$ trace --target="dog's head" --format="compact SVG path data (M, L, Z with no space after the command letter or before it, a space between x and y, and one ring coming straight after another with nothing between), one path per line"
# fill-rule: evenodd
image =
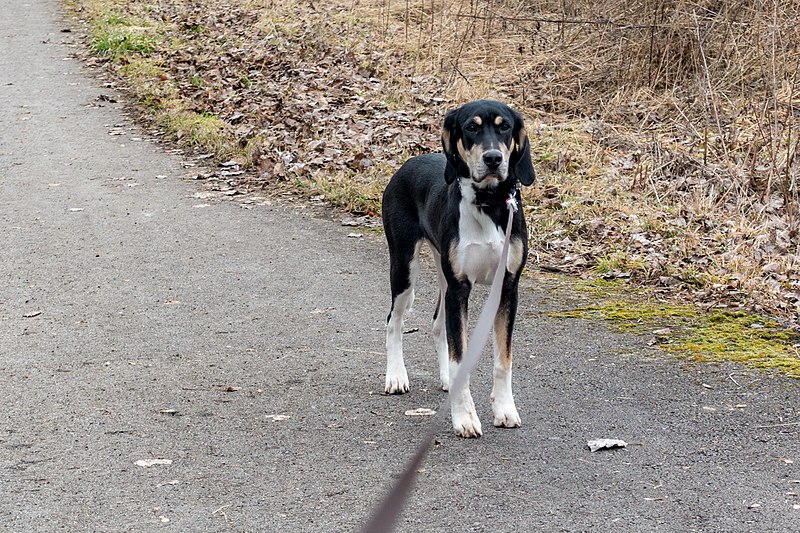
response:
M509 179L517 181L524 185L531 185L535 178L535 172L532 165L529 142L522 117L515 111L503 103L490 100L480 100L465 104L461 107L451 111L446 115L442 132L442 142L447 161L445 176L447 183L451 183L457 178L470 178L476 188L492 188Z

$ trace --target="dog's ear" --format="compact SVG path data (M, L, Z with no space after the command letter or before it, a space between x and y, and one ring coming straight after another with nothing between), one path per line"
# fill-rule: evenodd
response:
M532 185L536 176L532 163L530 151L530 145L523 119L518 113L514 112L514 119L513 138L514 144L510 159L510 170L521 184L528 186Z
M446 183L450 184L457 178L460 156L458 155L457 144L459 135L457 125L457 110L452 110L446 115L442 131L442 142L443 150L447 160L444 176Z

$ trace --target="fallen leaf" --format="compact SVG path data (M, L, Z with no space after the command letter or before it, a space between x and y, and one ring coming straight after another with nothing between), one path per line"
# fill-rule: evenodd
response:
M407 416L433 416L437 413L434 410L426 408L417 408L412 410L408 410L403 413Z
M30 312L23 314L23 318L32 318L38 316L43 312L40 311L32 311L34 312Z
M587 444L591 451L595 452L601 449L608 449L623 448L627 447L627 442L617 439L610 439L602 438L588 441Z
M146 459L144 460L138 460L134 463L138 466L143 467L149 467L159 465L171 465L173 460L165 459Z

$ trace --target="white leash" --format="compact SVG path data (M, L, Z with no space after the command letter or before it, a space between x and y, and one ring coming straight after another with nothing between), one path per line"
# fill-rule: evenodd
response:
M379 506L373 512L369 520L361 530L361 533L386 533L391 531L403 507L412 485L417 471L430 448L444 413L449 411L448 407L452 398L461 391L475 366L489 338L494 319L499 307L503 282L508 258L509 243L514 214L518 209L515 196L516 188L506 201L509 211L503 247L499 263L495 272L489 294L470 337L458 371L449 388L449 392L430 424L421 443L414 455L409 461L400 477Z

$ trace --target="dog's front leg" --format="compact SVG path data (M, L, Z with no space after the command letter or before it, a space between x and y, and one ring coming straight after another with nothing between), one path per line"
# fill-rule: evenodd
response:
M449 281L445 297L445 317L450 360L449 365L449 383L452 384L458 371L467 343L467 327L468 301L471 290L471 285L469 281L454 280ZM462 390L457 392L451 399L451 417L454 430L457 435L470 438L482 436L482 430L469 389L469 376Z
M518 278L506 272L500 305L494 321L494 352L493 385L491 396L492 408L494 417L493 424L497 427L513 428L521 426L521 420L516 408L512 393L512 362L513 358L511 344L512 335L517 308L517 300Z

